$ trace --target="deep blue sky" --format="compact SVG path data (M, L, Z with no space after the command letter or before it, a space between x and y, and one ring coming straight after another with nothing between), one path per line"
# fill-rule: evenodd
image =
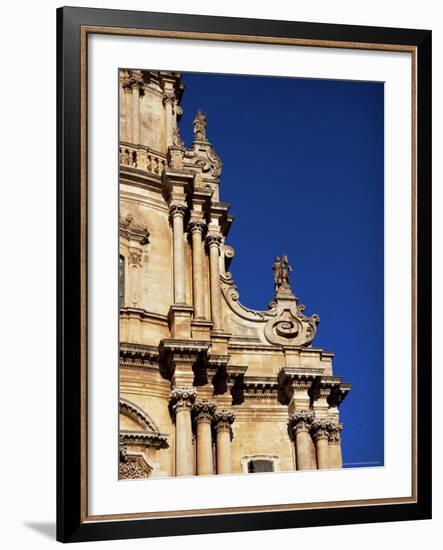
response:
M273 294L272 264L275 256L287 254L294 270L291 279L292 289L305 305L307 314L319 313L321 320L313 345L335 352L334 372L354 385L341 407L341 419L343 423L343 454L345 463L383 463L383 218L384 156L384 89L381 83L184 73L186 88L182 102L184 113L180 125L182 136L189 147L192 141L192 121L198 108L202 108L208 115L207 138L212 142L224 165L221 181L221 201L230 203L235 219L227 242L237 251L230 268L240 293L240 301L250 308L265 309Z

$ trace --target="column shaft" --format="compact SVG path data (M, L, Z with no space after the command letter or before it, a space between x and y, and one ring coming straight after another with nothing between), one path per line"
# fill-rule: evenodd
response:
M312 459L313 451L313 443L310 434L308 430L298 430L296 434L296 450L297 470L304 470L313 469Z
M192 230L192 247L193 269L193 286L194 308L194 317L203 319L205 316L204 289L204 284L202 259L202 228L200 227L194 226Z
M213 330L222 330L221 309L220 273L219 264L219 241L215 238L209 238L210 272L211 302L211 310L213 326Z
M132 142L138 145L140 142L140 99L139 97L140 93L138 84L132 85Z
M166 101L165 103L166 117L166 148L167 148L173 144L173 120L172 105L171 101Z
M217 474L226 474L231 473L231 435L229 430L223 428L217 430L216 440L217 450Z
M327 438L318 438L316 442L316 446L317 464L318 469L325 469L329 467L329 452L328 448L329 446Z
M211 425L211 421L201 420L197 422L197 475L209 475L213 474L212 442Z
M186 304L185 287L185 273L184 250L184 230L183 226L184 210L182 207L172 207L173 229L173 247L174 285L174 304Z
M189 408L179 408L176 413L176 476L186 476L193 475L193 457L192 434L191 414Z

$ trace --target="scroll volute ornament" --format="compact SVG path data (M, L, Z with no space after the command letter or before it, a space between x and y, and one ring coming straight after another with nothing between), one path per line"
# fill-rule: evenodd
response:
M279 344L283 345L287 344L304 346L309 345L315 336L318 324L320 320L319 316L315 314L310 317L305 316L303 313L305 306L298 303L298 299L293 293L290 284L289 275L293 271L286 256L281 257L277 257L273 265L275 292L275 296L270 305L273 315L268 321L265 327L264 332L266 339L272 344Z

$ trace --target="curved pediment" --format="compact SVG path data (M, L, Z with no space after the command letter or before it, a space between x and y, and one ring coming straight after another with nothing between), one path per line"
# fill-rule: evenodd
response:
M284 345L309 346L316 335L317 326L320 321L319 316L315 314L309 317L304 314L305 306L298 303L298 298L293 294L289 284L289 273L291 269L285 256L283 260L277 259L273 267L275 275L275 296L269 305L267 310L255 310L242 305L239 299L239 292L230 273L221 274L221 284L222 292L231 315L231 325L234 329L232 336L236 336L234 327L244 325L245 329L254 327L258 337L264 342L274 345Z
M158 433L160 432L159 428L153 420L148 414L135 404L128 400L121 398L119 404L120 415L121 414L127 417L138 426L140 430Z

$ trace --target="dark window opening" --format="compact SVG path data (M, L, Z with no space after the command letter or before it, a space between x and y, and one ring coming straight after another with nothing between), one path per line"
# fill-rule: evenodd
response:
M274 470L274 466L273 461L264 459L258 459L256 460L250 460L248 463L248 473L271 472L275 471Z

